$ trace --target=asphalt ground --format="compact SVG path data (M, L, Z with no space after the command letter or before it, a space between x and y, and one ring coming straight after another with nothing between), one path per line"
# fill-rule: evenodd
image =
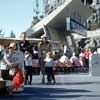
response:
M40 79L41 79L39 75L37 77L36 75L34 76L33 77L32 85L25 85L24 87L24 91L21 91L17 93L16 94L15 92L13 97L5 96L0 97L0 100L7 100L5 99L10 100L100 100L100 76L83 75L78 74L76 75L56 75L56 84L52 84L54 83L48 85L47 83L43 84L42 84Z

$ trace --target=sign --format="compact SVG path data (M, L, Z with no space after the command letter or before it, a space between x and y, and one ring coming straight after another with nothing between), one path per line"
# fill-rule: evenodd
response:
M87 30L86 26L73 19L69 17L66 19L66 27L67 31L71 31L79 34L83 36L87 36Z
M100 76L100 54L93 54L89 56L89 70L91 75L94 76Z

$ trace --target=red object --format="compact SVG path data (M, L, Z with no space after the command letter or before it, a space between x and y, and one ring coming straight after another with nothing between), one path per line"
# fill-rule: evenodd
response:
M89 51L85 51L84 54L85 57L88 58L89 58L90 52Z
M22 69L20 68L18 68L17 72L13 78L13 84L16 90L16 92L17 92L20 85L21 84L22 84L24 80L23 75Z

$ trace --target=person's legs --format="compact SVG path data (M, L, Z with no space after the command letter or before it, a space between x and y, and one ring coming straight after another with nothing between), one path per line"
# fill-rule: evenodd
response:
M47 77L47 83L50 83L51 81L50 73L49 72L49 68L47 67L46 66L45 70Z
M51 83L52 79L52 68L51 67L47 67L47 77L48 83Z
M26 74L25 77L25 85L27 85L28 79L28 74Z
M28 82L31 86L32 82L32 74L29 75L29 80Z
M9 95L13 95L13 89L16 88L12 85L8 87L7 90L9 94Z
M49 73L47 76L48 83L51 83L51 78Z
M31 86L32 80L32 76L33 70L32 66L29 66L28 69L28 77L29 75L28 80L28 84L30 84Z
M53 82L56 83L55 79L54 74L53 68L51 68L51 72L50 72Z
M45 65L44 61L41 61L40 66L40 74L42 79L42 83L46 82L45 81Z

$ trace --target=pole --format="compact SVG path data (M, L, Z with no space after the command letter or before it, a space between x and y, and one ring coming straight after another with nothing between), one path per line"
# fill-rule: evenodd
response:
M84 0L84 5L88 5L86 3L86 0Z

